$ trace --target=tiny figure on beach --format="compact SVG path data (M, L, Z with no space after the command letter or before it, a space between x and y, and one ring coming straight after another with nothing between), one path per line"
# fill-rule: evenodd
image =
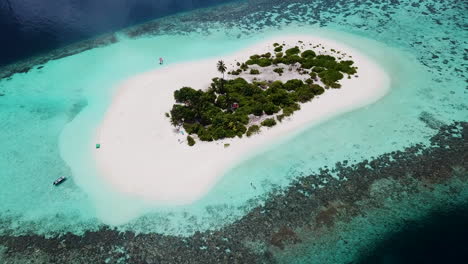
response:
M255 191L256 189L257 188L253 185L252 181L250 184L252 188L253 187Z
M160 65L162 65L164 61L162 57L160 57L159 60Z

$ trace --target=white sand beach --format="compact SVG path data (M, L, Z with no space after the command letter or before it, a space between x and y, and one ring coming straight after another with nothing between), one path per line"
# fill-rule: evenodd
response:
M305 35L278 36L231 55L204 60L158 67L154 70L131 78L120 84L102 123L96 130L95 143L101 144L101 149L92 149L99 170L104 180L119 191L141 197L155 203L174 204L188 204L200 198L213 187L224 172L240 161L256 153L270 142L277 142L312 125L316 124L337 115L375 102L386 94L390 86L390 77L374 62L361 53L344 45L331 40ZM225 61L229 71L233 69L236 61L246 61L250 55L272 51L272 43L286 43L286 48L298 45L298 40L303 41L304 46L322 44L326 49L314 49L324 54L332 48L350 55L358 68L358 77L341 80L342 89L330 89L310 102L301 105L301 110L294 113L292 117L269 129L262 127L261 133L253 136L209 142L198 141L194 147L187 146L186 134L176 133L165 113L170 111L174 103L173 92L186 85L195 89L207 89L212 78L221 76L216 67L217 61L221 59ZM283 80L292 78L286 70L282 77ZM257 75L260 80L269 76ZM225 147L224 143L229 143L230 147Z

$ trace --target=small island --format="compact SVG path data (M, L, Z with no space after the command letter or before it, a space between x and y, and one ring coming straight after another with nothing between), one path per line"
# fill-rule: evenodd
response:
M290 138L294 140L307 130L342 114L376 102L386 94L390 86L390 78L380 65L361 52L335 40L309 35L288 35L262 40L230 54L228 49L222 63L218 58L203 58L193 61L160 65L155 61L153 70L132 76L119 84L102 122L96 130L94 143L100 143L99 150L92 146L97 168L108 183L121 192L160 203L189 204L202 198L225 173L244 161L259 157L265 162L290 162L288 157L281 158L259 155L268 151L277 144L288 144ZM69 130L81 129L82 123L76 123ZM75 148L74 143L69 147L72 158ZM234 171L234 175L243 174L243 169ZM311 147L306 141L303 147ZM87 169L78 166L74 169ZM67 142L74 142L72 137Z
M329 53L337 55L322 54L324 47L319 44L306 49L304 44L299 40L299 45L287 49L285 44L274 43L271 48L271 52L253 55L245 62L237 62L234 69L228 72L230 79L224 79L227 68L223 61L218 61L217 66L218 71L223 74L222 78L213 78L210 87L204 91L194 89L190 87L184 87L174 92L175 103L170 111L166 116L170 118L172 125L179 128L183 127L188 134L187 139L188 145L193 146L196 142L195 138L204 141L214 141L229 138L251 136L260 132L261 127L271 127L291 116L296 111L301 110L301 104L311 101L314 97L323 94L328 88L341 89L339 81L345 77L357 76L357 67L353 66L354 62L344 58L352 58L332 48ZM318 53L313 49L319 49Z

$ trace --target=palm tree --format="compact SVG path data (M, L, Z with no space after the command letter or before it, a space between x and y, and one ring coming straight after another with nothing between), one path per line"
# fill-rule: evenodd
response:
M224 74L227 68L226 67L223 60L219 60L221 61L218 61L217 66L217 70L221 73L223 74L223 78L221 80L221 89L225 88L224 87Z
M224 73L225 73L227 68L226 67L223 61L224 60L220 60L219 62L218 60L217 66L217 70L221 73L223 74L223 80L224 78Z

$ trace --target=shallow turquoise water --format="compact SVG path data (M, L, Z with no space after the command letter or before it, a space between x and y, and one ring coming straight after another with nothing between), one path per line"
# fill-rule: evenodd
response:
M66 124L74 118L88 117L73 130L72 153L78 162L88 159L86 149L90 145L85 145L94 133L95 126L102 117L110 101L113 89L119 82L137 73L146 71L158 66L157 59L162 53L167 58L166 63L203 58L238 48L233 46L243 42L232 43L226 38L211 37L218 43L204 50L205 39L188 41L189 37L166 37L131 40L122 40L115 45L93 50L45 64L43 69L32 71L26 74L17 74L10 80L3 79L0 83L0 88L6 95L1 102L2 137L1 182L10 187L1 192L3 202L0 209L6 219L13 218L23 226L25 230L34 230L38 229L42 232L57 231L73 223L77 224L77 231L86 225L96 226L95 218L99 208L92 203L108 203L113 198L112 191L100 190L102 197L90 197L73 183L90 188L106 188L104 183L99 184L99 179L95 174L89 175L90 169L85 166L76 166L83 172L82 177L73 177L74 181L55 189L51 184L54 179L61 175L71 176L70 170L60 158L58 144L60 134ZM23 228L17 228L16 224L12 222L12 228L20 232ZM108 63L104 72L101 68L103 62ZM51 224L34 226L38 222ZM24 225L31 221L31 225ZM114 206L120 205L118 201Z
M466 103L468 99L463 78L454 70L463 63L461 47L466 46L467 33L458 31L451 16L463 16L458 10L443 10L437 15L442 22L423 16L408 4L402 3L389 11L382 11L379 4L373 4L371 8L358 5L346 8L350 14L321 13L321 20L330 22L320 30L315 25L304 25L303 21L314 8L313 2L304 13L288 16L296 21L279 31L269 26L261 30L249 29L255 36L236 38L241 30L237 28L226 29L219 25L208 35L202 34L159 36L129 39L120 34L118 43L46 63L44 68L13 76L11 80L0 80L0 91L6 94L0 98L0 183L2 187L0 194L0 214L4 220L0 233L13 229L16 234L28 231L47 233L73 230L79 233L85 230L97 228L100 223L127 222L119 228L148 232L153 231L182 234L189 234L196 230L217 227L235 220L251 207L261 203L264 195L278 187L285 186L296 176L307 174L325 165L331 166L340 160L360 161L385 152L396 150L415 142L425 142L436 131L420 121L421 112L427 112L436 120L447 123L453 120L466 120L468 116ZM391 92L377 103L339 116L319 125L306 129L286 141L268 147L266 152L238 165L224 176L216 186L201 200L193 205L176 208L149 208L144 201L116 194L97 178L84 150L94 142L88 142L94 128L100 121L116 85L125 78L158 67L156 59L163 54L168 64L227 54L247 46L262 38L283 32L317 34L342 41L377 60L392 77ZM69 168L60 157L59 143L61 131L74 117L82 120L72 131L70 143L76 151L65 154L83 166L74 166L73 177ZM60 175L72 176L74 181L69 181L59 188L53 188L51 182ZM449 40L457 41L455 52L446 46ZM435 62L430 60L429 51L441 58ZM268 19L258 20L256 25L264 25ZM272 19L279 16L269 9ZM437 10L442 8L442 4L434 3ZM425 60L431 69L420 63ZM285 19L278 24L290 22ZM259 188L250 188L250 183Z

